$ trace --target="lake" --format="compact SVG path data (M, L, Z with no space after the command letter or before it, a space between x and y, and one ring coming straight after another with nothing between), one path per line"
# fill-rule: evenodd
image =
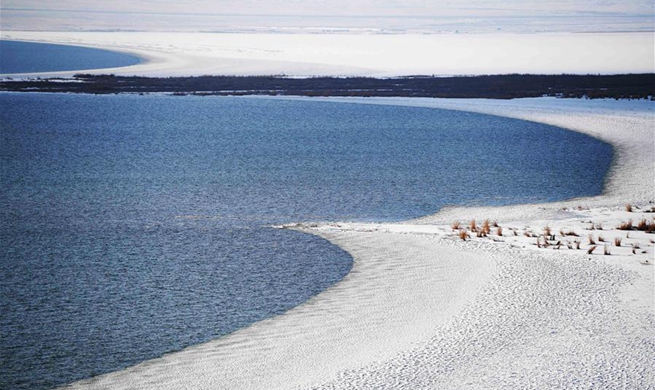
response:
M311 221L398 221L434 213L446 205L497 205L551 201L599 194L612 158L611 146L594 138L543 124L463 112L421 108L254 98L0 93L0 119L2 170L0 186L1 217L0 352L0 389L44 389L128 366L224 335L294 307L342 279L352 267L351 256L323 239L297 232L270 228L274 224Z
M64 45L0 40L0 74L15 74L39 72L73 71L131 66L141 62L140 58L128 54L99 49L85 47Z

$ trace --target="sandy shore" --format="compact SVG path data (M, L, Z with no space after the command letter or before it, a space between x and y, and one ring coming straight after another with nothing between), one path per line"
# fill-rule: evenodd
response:
M194 389L407 388L470 389L493 388L517 389L610 388L643 389L655 388L652 364L655 359L654 267L655 234L616 228L625 221L655 223L650 209L655 205L655 115L652 103L631 101L587 101L538 98L507 101L418 99L327 99L372 104L402 104L472 111L549 123L596 136L613 144L617 153L602 196L555 203L503 207L448 208L435 215L402 223L384 224L340 223L285 226L320 236L351 252L355 261L352 271L343 281L283 315L262 321L225 337L123 370L70 385L80 389ZM496 221L503 232L493 225L485 238L469 228L471 219ZM470 236L464 241L459 238L461 230ZM634 206L631 212L625 209L627 202ZM453 230L456 219L462 226Z

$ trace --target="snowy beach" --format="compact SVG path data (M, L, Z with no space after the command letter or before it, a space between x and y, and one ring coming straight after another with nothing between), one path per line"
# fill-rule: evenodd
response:
M504 101L419 99L325 99L355 103L409 105L470 111L548 123L603 139L615 147L615 159L601 196L552 203L501 207L447 208L433 216L392 224L337 223L297 224L282 227L319 235L347 250L354 258L353 270L342 281L287 313L255 324L228 336L122 370L73 384L70 388L143 389L215 388L274 389L320 388L624 388L642 389L655 387L652 362L655 358L653 290L654 235L636 228L641 220L653 225L655 157L655 114L649 101L596 101L541 98ZM492 222L486 237L476 237L486 218ZM620 225L631 220L635 228L621 231ZM475 230L471 229L471 220L478 222Z
M615 33L550 33L516 34L501 33L485 34L319 34L287 33L265 34L135 32L69 32L3 31L3 39L101 48L135 55L145 60L139 65L121 68L86 70L82 73L150 76L155 77L217 75L280 75L307 77L324 75L381 77L415 75L468 75L522 73L549 74L573 73L580 74L605 74L653 72L654 34L647 32ZM69 77L78 72L70 71L11 76Z

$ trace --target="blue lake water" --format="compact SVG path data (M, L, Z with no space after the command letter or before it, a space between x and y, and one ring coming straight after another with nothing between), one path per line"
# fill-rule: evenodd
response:
M353 260L339 248L313 236L267 227L276 223L335 220L392 221L432 214L448 203L496 205L554 200L599 194L612 157L612 147L591 137L545 125L468 113L420 108L242 98L111 95L27 94L0 93L1 220L0 241L0 389L43 389L121 368L215 338L294 307L345 277Z
M64 45L0 40L0 74L26 73L41 72L68 71L123 67L137 64L142 61L137 57L127 54L92 48Z

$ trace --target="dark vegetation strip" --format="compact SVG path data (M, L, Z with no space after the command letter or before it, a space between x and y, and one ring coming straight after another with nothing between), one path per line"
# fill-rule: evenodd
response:
M78 74L71 79L42 79L16 80L6 79L0 82L0 91L61 92L96 94L135 93L149 93L160 92L184 95L284 95L307 96L347 96L370 97L374 96L464 98L486 98L507 99L528 97L552 96L578 98L655 99L655 73L641 74L599 75L531 75L523 74L450 77L412 76L389 78L349 77L330 77L290 78L282 76L211 76L152 78L148 77Z

